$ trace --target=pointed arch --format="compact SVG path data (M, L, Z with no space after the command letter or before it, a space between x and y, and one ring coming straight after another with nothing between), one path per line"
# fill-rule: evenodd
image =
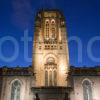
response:
M53 56L49 56L46 60L45 65L44 63L45 68L44 66L45 72L45 85L48 86L56 86L57 84L57 65L56 60Z
M55 19L52 19L51 22L51 30L52 34L51 35L53 36L51 36L54 40L56 37L56 24Z
M16 80L12 82L11 87L11 98L10 96L11 99L9 100L20 100L21 88L21 82L18 80Z
M86 79L82 82L83 90L83 100L93 100L92 89L92 85L90 80Z

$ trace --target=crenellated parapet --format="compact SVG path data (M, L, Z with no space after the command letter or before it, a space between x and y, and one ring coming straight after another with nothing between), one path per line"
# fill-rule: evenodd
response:
M71 75L76 76L100 76L100 66L92 67L77 67L71 66L71 67L70 71Z
M32 67L31 66L27 67L18 67L20 66L12 68L10 67L5 67L7 66L0 68L0 76L31 76L35 74L32 72Z

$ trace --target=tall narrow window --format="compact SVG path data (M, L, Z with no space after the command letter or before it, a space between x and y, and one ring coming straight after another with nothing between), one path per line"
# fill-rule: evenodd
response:
M48 71L45 71L45 86L48 86Z
M11 100L20 100L20 95L21 85L19 81L15 81L12 85L11 90Z
M52 86L52 71L50 71L49 74L49 85Z
M52 31L51 35L52 33L52 38L55 39L56 37L56 25L55 20L52 20L51 23L51 33Z
M45 38L48 39L49 39L49 26L50 28L49 24L49 20L46 20L45 25Z
M91 83L87 80L86 79L83 83L83 94L84 100L93 100L92 94L92 90Z
M53 76L54 80L54 86L58 85L57 84L57 71L55 69L54 74L54 78Z

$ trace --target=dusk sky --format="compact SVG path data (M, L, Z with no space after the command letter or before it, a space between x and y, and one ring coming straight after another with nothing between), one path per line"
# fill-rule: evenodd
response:
M80 52L78 52L78 47L76 42L74 41L68 42L69 44L69 52L70 58L69 56L70 61L70 65L79 66L89 66L87 67L95 66L99 66L100 64L100 0L0 0L0 67L5 66L12 66L10 67L17 66L22 66L24 67L32 64L32 60L26 61L24 58L24 41L23 43L22 38L24 35L25 30L26 30L30 33L27 34L32 38L33 41L34 29L34 21L36 13L38 10L43 8L46 9L58 9L62 11L63 12L66 19L67 30L68 34L68 39L72 38L73 37L80 40L82 43L82 53ZM15 50L17 50L17 46L15 49L14 46L14 45L12 41L10 41L8 37L11 37L16 40L17 43L19 47L19 51L16 57L17 58L10 61L9 59L14 55ZM32 57L32 46L33 42L31 40L29 43L28 50L28 54L31 59ZM93 42L91 50L93 58L88 52L89 52L89 41L91 41ZM8 40L5 41L6 37Z

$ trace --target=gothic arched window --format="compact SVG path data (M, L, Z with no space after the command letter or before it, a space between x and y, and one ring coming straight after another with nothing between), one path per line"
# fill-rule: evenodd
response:
M54 70L54 86L58 85L57 84L57 72L58 71Z
M45 23L45 38L48 39L49 37L49 26L50 28L49 24L49 20L46 20Z
M48 86L48 71L45 71L45 85Z
M53 57L49 57L46 62L45 67L45 85L48 86L56 86L57 84L57 64L55 63L55 59Z
M92 93L92 89L91 82L87 80L86 79L83 83L83 97L84 99L82 100L93 100Z
M11 92L11 100L20 100L21 85L20 82L17 80L12 83Z
M52 19L51 24L51 26L52 38L56 38L56 24L54 19Z
M52 80L53 82L52 75L52 71L49 71L49 85L52 86L53 84L53 83Z

